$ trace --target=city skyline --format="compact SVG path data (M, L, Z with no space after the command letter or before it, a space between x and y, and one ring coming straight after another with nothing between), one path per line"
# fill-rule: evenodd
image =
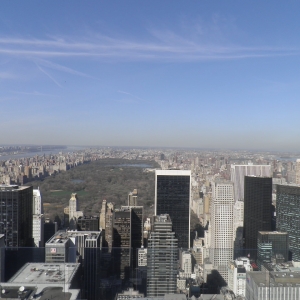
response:
M278 1L273 1L271 6L267 3L256 1L250 3L229 1L209 2L205 1L189 2L153 1L143 4L133 1L106 3L93 1L71 4L54 1L48 3L16 1L2 4L0 16L0 99L2 122L1 144L57 144L119 146L251 149L293 151L299 149L300 143L295 137L300 124L297 117L299 86L298 68L300 55L299 38L297 30L299 3L291 2L284 6ZM20 128L27 133L20 136Z

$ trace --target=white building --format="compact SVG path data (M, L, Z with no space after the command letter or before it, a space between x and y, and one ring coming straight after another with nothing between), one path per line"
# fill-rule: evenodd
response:
M192 257L191 253L187 251L183 251L181 254L180 263L181 261L181 267L182 273L181 278L190 278L192 273Z
M45 220L43 214L42 215L43 211L42 199L41 194L39 189L33 189L33 224L32 228L34 243L36 247L42 247L44 244L44 224Z
M296 184L298 184L299 186L300 182L300 159L297 159L296 162Z
M233 183L226 181L217 181L212 183L212 193L211 216L211 241L210 260L212 263L214 268L217 269L226 282L228 278L228 272L227 270L228 262L233 259L233 216L234 196Z
M252 271L252 265L251 267L249 258L245 257L242 257L228 263L228 287L233 291L236 296L245 296L246 290L246 271Z

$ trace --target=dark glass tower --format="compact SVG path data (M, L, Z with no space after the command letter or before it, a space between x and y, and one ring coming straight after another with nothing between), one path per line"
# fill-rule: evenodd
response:
M0 185L0 234L4 234L4 236L6 247L33 247L32 225L33 223L33 187L26 186L8 185Z
M300 205L300 186L284 185L277 185L276 210L276 229L282 231L286 231L289 236L289 248L292 255L292 259L295 261L300 261Z
M168 214L172 221L174 231L178 240L178 248L190 248L190 205L191 175L191 171L185 170L156 170L155 175L155 215Z
M258 231L272 231L272 219L271 221L272 213L272 177L267 177L245 176L244 193L244 230L245 248L247 252L251 254L251 258L257 258L257 245Z

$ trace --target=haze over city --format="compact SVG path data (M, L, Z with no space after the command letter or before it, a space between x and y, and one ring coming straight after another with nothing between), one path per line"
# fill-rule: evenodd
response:
M262 1L160 1L66 2L12 1L1 3L0 16L0 95L1 135L0 144L44 144L126 146L179 147L258 149L292 151L299 149L300 142L297 138L299 125L299 36L297 28L300 4L296 2Z

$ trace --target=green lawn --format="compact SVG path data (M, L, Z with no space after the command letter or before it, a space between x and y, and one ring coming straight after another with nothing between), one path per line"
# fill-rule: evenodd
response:
M54 191L50 192L51 195L57 197L71 197L71 194L75 192L71 191L68 191L63 190L59 191ZM89 193L83 190L76 192L78 196L87 196L88 194Z

